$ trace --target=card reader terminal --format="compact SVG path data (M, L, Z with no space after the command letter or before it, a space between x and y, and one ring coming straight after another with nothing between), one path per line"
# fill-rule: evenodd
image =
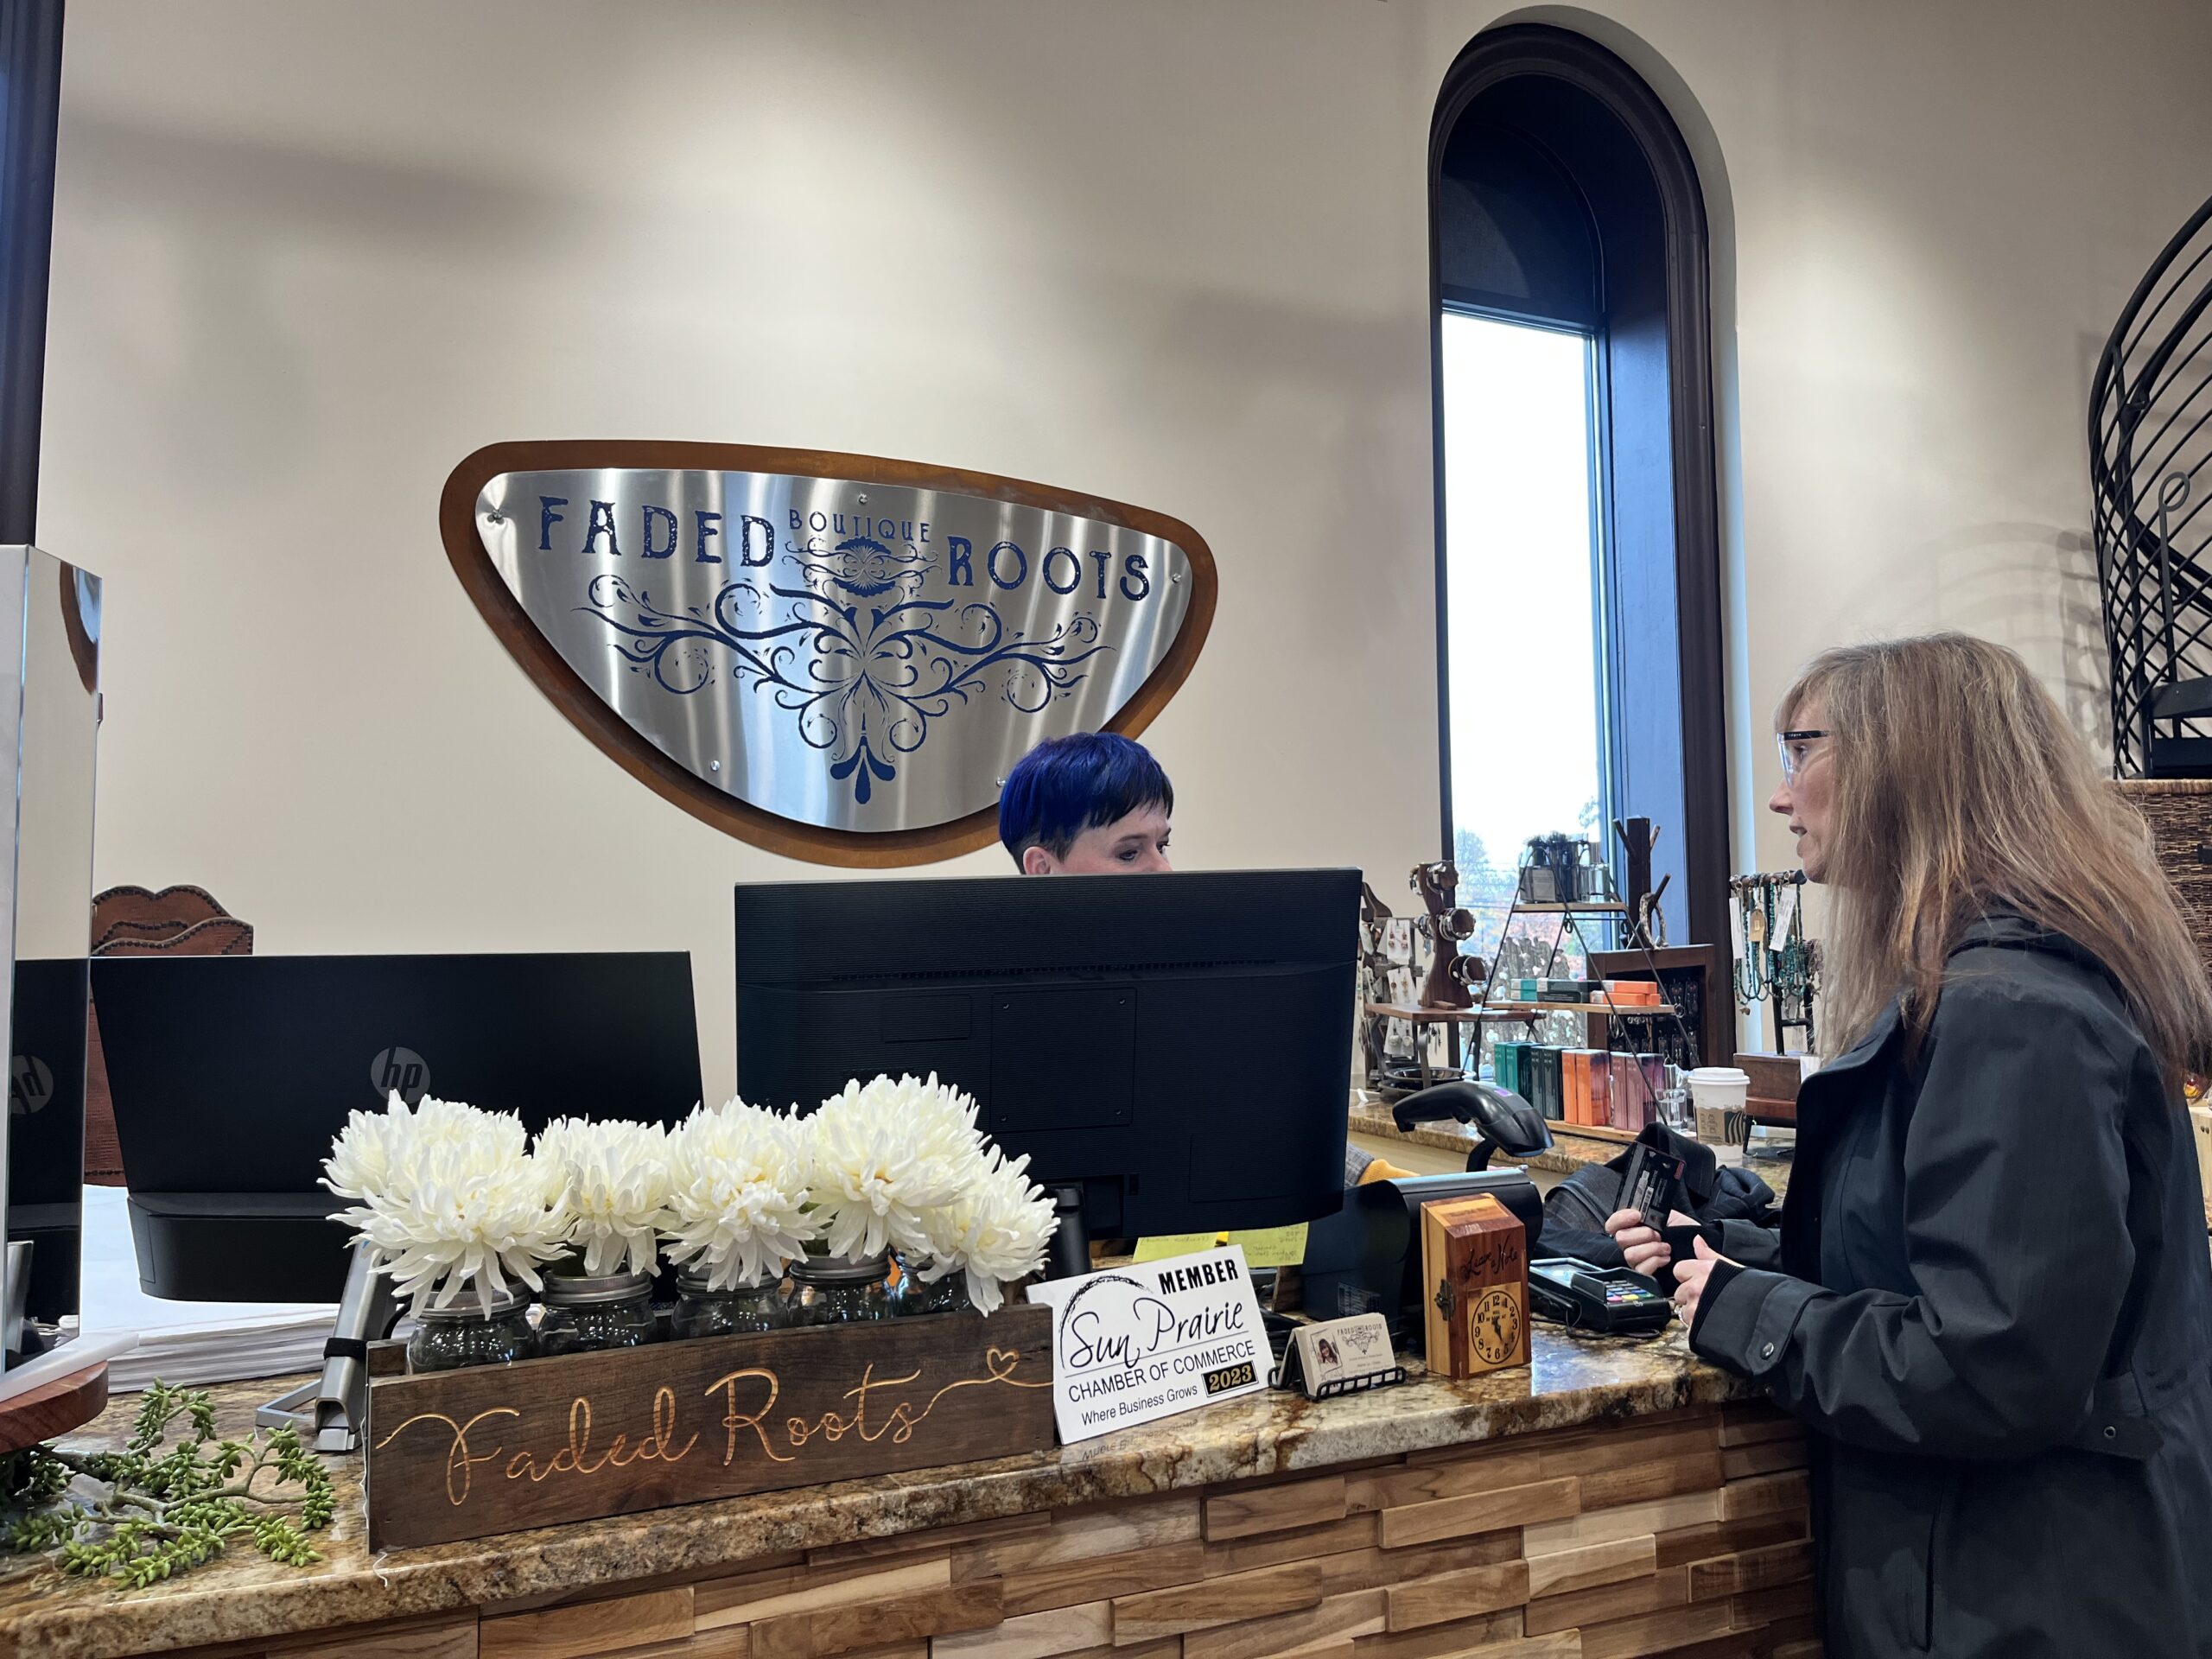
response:
M1672 1301L1654 1281L1624 1268L1601 1268L1575 1257L1548 1257L1530 1262L1529 1289L1535 1313L1569 1326L1604 1334L1643 1333L1663 1330L1672 1315Z

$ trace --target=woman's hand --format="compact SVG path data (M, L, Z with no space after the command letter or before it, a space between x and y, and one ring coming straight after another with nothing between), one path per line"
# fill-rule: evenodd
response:
M1606 1232L1623 1252L1630 1270L1664 1281L1664 1270L1671 1260L1671 1251L1660 1234L1646 1224L1639 1212L1624 1209L1608 1217L1605 1224ZM1675 1210L1669 1214L1669 1225L1693 1226L1699 1224L1694 1217Z
M1723 1259L1700 1237L1694 1244L1694 1260L1676 1265L1674 1271L1677 1285L1672 1300L1686 1325L1694 1324L1700 1300L1715 1264Z

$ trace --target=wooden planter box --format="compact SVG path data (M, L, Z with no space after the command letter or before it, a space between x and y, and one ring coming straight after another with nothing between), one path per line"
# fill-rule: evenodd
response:
M1022 1453L1053 1445L1051 1309L1017 1304L985 1319L969 1313L656 1344L629 1350L529 1360L508 1365L376 1379L371 1382L365 1479L372 1549L431 1544L707 1500Z

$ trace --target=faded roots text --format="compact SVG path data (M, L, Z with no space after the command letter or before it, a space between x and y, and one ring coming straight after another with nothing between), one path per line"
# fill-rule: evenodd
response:
M559 1442L512 1448L508 1440L524 1413L512 1407L493 1407L461 1421L444 1413L424 1412L404 1418L375 1443L380 1452L411 1431L446 1435L444 1483L448 1501L456 1509L467 1502L480 1470L491 1465L505 1480L543 1483L556 1477L590 1477L644 1462L676 1465L697 1454L724 1469L755 1454L776 1464L798 1464L817 1441L838 1442L849 1434L866 1443L907 1443L942 1400L961 1389L999 1386L1039 1389L1050 1384L1019 1379L1020 1353L994 1347L986 1351L984 1376L954 1380L923 1396L911 1387L922 1377L918 1370L896 1378L878 1378L870 1363L858 1384L839 1396L849 1406L811 1414L776 1416L783 1387L776 1371L755 1364L719 1376L702 1391L703 1398L719 1404L720 1416L687 1432L676 1390L666 1384L655 1389L645 1433L616 1432L601 1440L589 1395L574 1395ZM718 1441L707 1429L721 1430Z

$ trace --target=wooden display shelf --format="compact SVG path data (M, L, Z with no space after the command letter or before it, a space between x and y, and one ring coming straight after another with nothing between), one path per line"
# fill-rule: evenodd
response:
M1630 1017L1671 1015L1677 1011L1670 1005L1596 1002L1582 1003L1556 1001L1529 1002L1514 1001L1483 1005L1483 1009L1497 1017L1516 1019L1538 1014L1559 1013Z
M1433 1008L1369 1002L1363 1005L1365 1013L1370 1017L1381 1017L1404 1020L1411 1023L1476 1022L1485 1017L1481 1008Z
M1559 1134L1610 1141L1624 1145L1635 1143L1640 1132L1620 1129L1608 1125L1595 1125L1573 1122L1563 1119L1545 1118L1546 1126Z
M1521 1021L1545 1014L1567 1014L1601 1017L1666 1016L1676 1012L1669 1005L1610 1005L1604 1003L1546 1002L1483 1005L1464 1009L1421 1007L1369 1002L1363 1005L1365 1015L1405 1020L1413 1023Z

